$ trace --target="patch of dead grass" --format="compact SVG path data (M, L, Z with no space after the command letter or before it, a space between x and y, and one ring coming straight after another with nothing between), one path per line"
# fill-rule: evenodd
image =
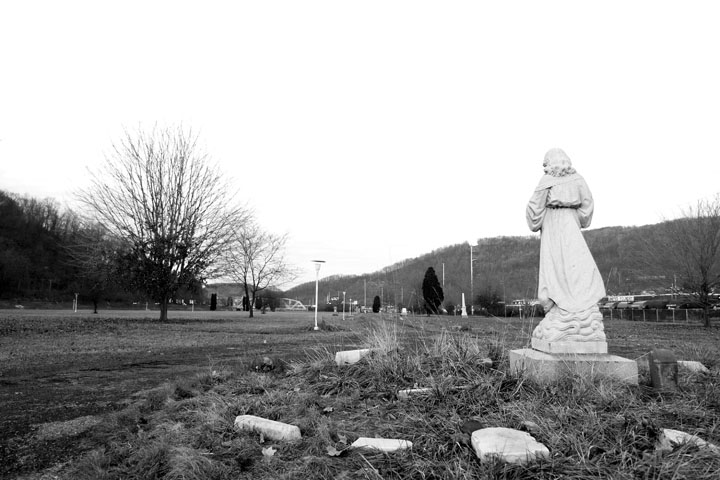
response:
M145 393L115 419L114 428L103 432L97 443L106 445L87 454L66 470L67 478L260 478L350 478L542 478L678 478L715 479L720 467L720 459L689 447L664 455L655 454L654 444L662 428L677 428L720 445L720 376L717 371L684 380L678 393L661 395L651 391L642 377L640 386L630 386L599 377L567 376L552 384L540 385L509 373L502 359L514 344L509 329L483 335L477 330L455 331L427 323L410 327L384 319L366 326L364 344L376 352L353 365L338 368L328 347L309 350L305 359L295 358L283 372L236 371L213 376L214 367L201 377L173 383ZM478 461L459 427L471 418L482 425L525 429L527 420L535 424L532 434L551 450L551 459L523 466ZM235 431L233 419L240 414L251 414L300 426L303 439L294 443L271 442L256 433ZM347 451L339 456L328 455L328 446L340 452L359 436L408 439L414 443L412 450L391 454ZM398 400L397 390L416 386L432 387L430 395ZM179 384L194 395L177 396ZM269 446L276 450L272 458L262 454ZM492 367L479 360L492 357Z
M102 417L98 416L83 416L71 420L45 423L37 425L37 429L35 436L38 441L54 440L56 439L78 435L88 430L102 422Z

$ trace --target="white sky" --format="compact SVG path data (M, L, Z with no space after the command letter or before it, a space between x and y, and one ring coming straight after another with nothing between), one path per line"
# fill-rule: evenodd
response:
M243 199L253 206L266 229L289 234L288 256L303 272L297 282L315 280L312 258L327 260L319 275L367 273L438 248L484 237L529 234L524 217L525 204L542 173L542 157L549 148L562 147L588 182L597 201L593 227L649 224L674 215L678 208L720 191L720 4L712 1L474 1L470 2L382 1L77 2L67 1L7 1L0 3L0 189L70 203L73 191L87 184L86 168L96 168L125 127L180 122L198 131L210 154L234 180ZM341 228L340 219L352 220L354 227Z

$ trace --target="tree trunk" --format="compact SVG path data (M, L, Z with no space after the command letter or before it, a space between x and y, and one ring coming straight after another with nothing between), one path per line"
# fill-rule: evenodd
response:
M709 305L706 303L703 308L703 314L704 326L707 328L711 327L710 326L710 322Z
M93 298L94 314L97 314L98 312L97 308L98 306L98 300L95 298Z
M245 297L247 301L248 304L249 318L253 318L254 297L254 293L252 298L251 300L250 294L250 290L247 282L245 282L244 285Z
M168 304L168 300L165 298L161 300L160 305L160 322L164 322L167 320Z
M255 298L255 294L253 291L252 296L251 300L249 297L249 318L253 318L254 316L254 312Z

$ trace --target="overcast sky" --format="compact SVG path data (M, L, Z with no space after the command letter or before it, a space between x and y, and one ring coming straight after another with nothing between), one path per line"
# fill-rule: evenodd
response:
M546 1L468 2L380 1L84 2L68 1L7 1L0 3L0 189L72 204L72 192L87 184L87 168L96 169L126 126L181 123L199 132L208 152L233 179L241 199L253 207L266 230L288 234L287 257L303 271L298 281L314 280L313 258L327 260L319 275L367 273L440 247L501 235L528 235L524 207L541 175L544 152L553 147L563 148L591 187L597 205L592 227L643 225L674 216L679 208L720 191L720 11L714 1Z

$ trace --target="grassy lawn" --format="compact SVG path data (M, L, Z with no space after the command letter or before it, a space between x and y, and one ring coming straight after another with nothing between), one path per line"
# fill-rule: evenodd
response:
M507 350L526 346L537 319L503 319L444 317L391 318L378 315L359 315L345 322L328 314L320 314L321 332L313 331L312 313L271 313L250 319L242 312L172 312L168 323L159 324L155 312L81 313L26 311L0 315L0 407L14 423L5 422L2 473L10 478L119 479L354 478L719 478L720 456L687 445L669 454L655 453L654 444L661 428L680 429L720 445L720 330L697 325L605 321L611 353L639 360L640 386L628 386L600 378L565 378L553 385L540 385L507 371ZM528 428L522 422L533 421L532 435L550 449L551 459L524 466L478 461L461 426L472 419L480 427ZM712 369L710 374L681 374L679 392L660 394L649 388L646 354L654 347L671 348L681 360L699 360ZM236 415L250 414L300 426L302 440L290 443L275 442L233 428ZM392 454L347 450L347 446L360 436L407 439L413 442L412 450ZM353 366L337 367L333 360L336 351L368 347L377 352ZM429 396L399 400L396 391L415 387L431 387ZM42 404L39 391L24 390L24 385L39 384L50 394ZM75 446L44 457L34 452L51 450L60 446ZM88 394L107 393L101 400ZM24 402L23 394L37 401ZM482 360L493 359L492 368Z

